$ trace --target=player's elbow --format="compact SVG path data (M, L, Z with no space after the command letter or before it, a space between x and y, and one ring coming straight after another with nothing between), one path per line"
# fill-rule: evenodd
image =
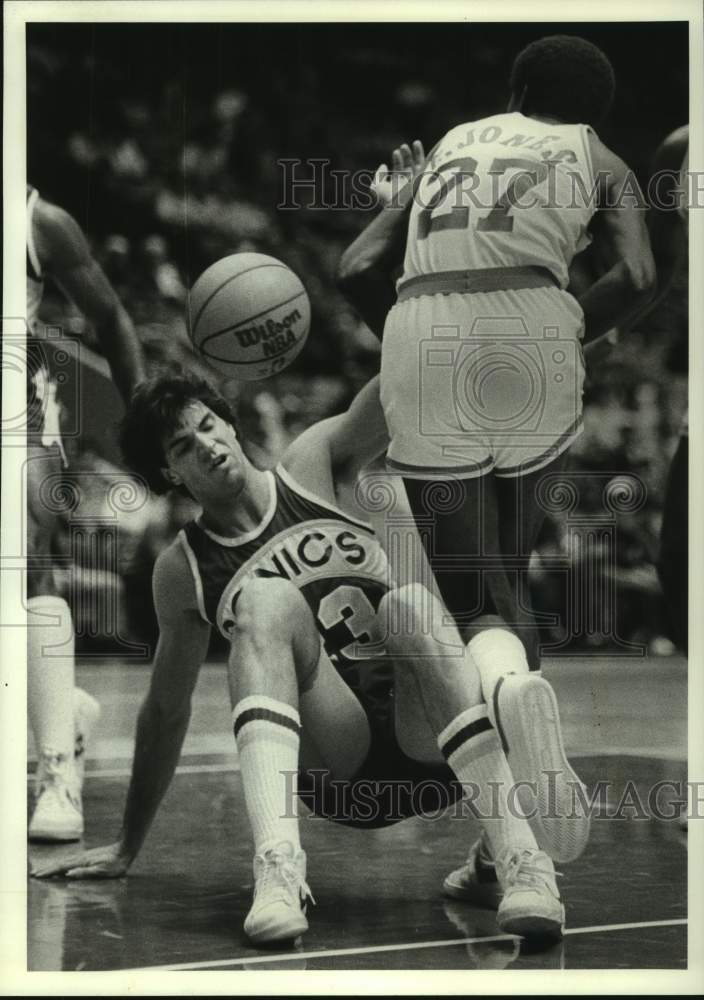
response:
M337 285L343 293L347 293L358 286L370 272L373 267L373 262L365 255L351 251L350 247L342 256L338 265L336 276Z
M650 253L636 258L629 259L624 262L624 290L633 301L642 304L646 304L654 298L657 290L657 276L654 262Z
M88 318L94 325L100 341L105 350L120 348L135 337L134 329L131 319L112 289L102 300L94 305L91 316L87 311Z

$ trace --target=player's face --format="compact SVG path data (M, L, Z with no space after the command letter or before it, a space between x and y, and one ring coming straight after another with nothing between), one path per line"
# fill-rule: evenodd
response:
M179 424L164 443L164 452L168 464L164 471L165 475L174 486L184 485L197 501L235 496L245 482L247 461L238 442L234 428L199 401L195 401L184 408Z

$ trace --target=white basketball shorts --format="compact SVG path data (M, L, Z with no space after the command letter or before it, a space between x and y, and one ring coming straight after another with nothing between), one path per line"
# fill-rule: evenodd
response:
M504 291L419 295L396 304L387 316L382 347L381 398L391 438L386 462L389 471L411 478L472 478L494 471L497 476L516 477L546 466L568 447L582 430L582 393L584 374L581 340L584 325L583 314L575 298L554 286Z

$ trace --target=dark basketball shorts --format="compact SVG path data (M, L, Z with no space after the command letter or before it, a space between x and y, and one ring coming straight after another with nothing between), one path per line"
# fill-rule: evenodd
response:
M315 815L347 826L370 829L385 827L413 816L438 815L462 797L462 787L449 766L442 763L433 764L418 762L407 756L399 746L394 729L394 707L392 697L382 701L360 698L369 722L371 739L368 755L358 771L351 779L334 779L327 770L300 771L298 777L298 796Z

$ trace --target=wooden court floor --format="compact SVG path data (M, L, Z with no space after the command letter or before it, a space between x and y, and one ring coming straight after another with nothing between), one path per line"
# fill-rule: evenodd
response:
M562 867L560 885L567 912L567 930L562 944L531 950L514 938L497 934L494 913L442 898L442 877L460 862L478 830L474 819L447 814L435 819L416 818L379 831L358 831L304 815L300 823L316 905L309 908L310 930L296 946L265 951L254 949L243 936L242 923L251 901L251 848L221 666L205 666L195 696L193 717L180 766L143 849L128 878L111 881L28 880L28 969L33 970L218 970L613 969L679 969L687 967L687 839L677 821L648 811L648 795L659 782L683 782L686 777L686 664L680 659L621 660L568 658L548 661L544 671L557 690L566 742L578 773L591 789L600 781L608 789L600 813L593 819L591 843L580 859ZM134 721L149 676L146 667L103 662L79 665L79 682L103 702L103 719L89 755L84 797L87 847L116 839L128 779ZM30 861L74 849L31 844ZM657 804L666 815L676 791L662 785Z

